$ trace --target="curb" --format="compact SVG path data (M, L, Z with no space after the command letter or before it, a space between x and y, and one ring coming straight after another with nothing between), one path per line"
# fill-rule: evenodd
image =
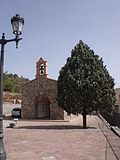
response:
M112 130L116 135L120 137L120 128L119 128L116 126L110 126L110 124L99 114L98 113L98 117L102 120L104 124Z
M119 128L116 126L111 126L110 128L116 135L120 137L120 128Z

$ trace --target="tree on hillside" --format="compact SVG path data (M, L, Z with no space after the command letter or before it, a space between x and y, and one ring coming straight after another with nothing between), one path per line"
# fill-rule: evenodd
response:
M66 64L61 68L58 79L57 88L57 97L59 106L64 109L67 113L71 114L71 113L75 115L82 114L83 118L83 128L87 128L87 124L86 120L87 114L91 113L93 111L105 111L110 112L112 107L113 106L115 102L115 98L114 81L112 77L110 75L103 62L102 58L99 58L99 56L95 54L93 50L92 50L82 41L80 41L74 48L71 52L71 57L68 58Z
M25 82L30 81L26 78L20 77L16 74L12 74L12 73L5 72L3 75L3 90L6 91L14 93L21 93L21 90L22 84L27 83Z

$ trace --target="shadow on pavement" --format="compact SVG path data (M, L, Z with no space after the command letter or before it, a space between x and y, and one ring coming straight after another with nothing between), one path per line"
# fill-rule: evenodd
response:
M55 129L59 130L66 129L83 129L83 127L82 126L74 125L47 125L49 126L45 125L46 126L41 125L43 126L24 126L16 127L16 129L45 129L50 130ZM85 129L98 129L95 127L89 127L89 126Z

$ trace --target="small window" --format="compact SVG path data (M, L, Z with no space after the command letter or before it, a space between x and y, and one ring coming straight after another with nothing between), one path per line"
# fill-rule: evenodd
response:
M118 114L119 110L119 105L115 105L115 112L117 112Z

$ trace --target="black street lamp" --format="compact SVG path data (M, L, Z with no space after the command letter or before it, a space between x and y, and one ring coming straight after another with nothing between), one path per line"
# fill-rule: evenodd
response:
M8 39L10 40L5 39L5 35L3 32L2 37L2 39L0 39L1 49L0 65L0 160L6 160L6 153L4 148L3 137L3 73L4 57L4 46L9 42L14 42L12 41L16 42L16 48L18 48L18 42L23 38L19 38L19 37L22 33L22 28L24 24L24 19L22 17L21 18L19 14L16 14L16 16L12 17L11 22L13 30L13 34L15 34L15 38L13 39Z

